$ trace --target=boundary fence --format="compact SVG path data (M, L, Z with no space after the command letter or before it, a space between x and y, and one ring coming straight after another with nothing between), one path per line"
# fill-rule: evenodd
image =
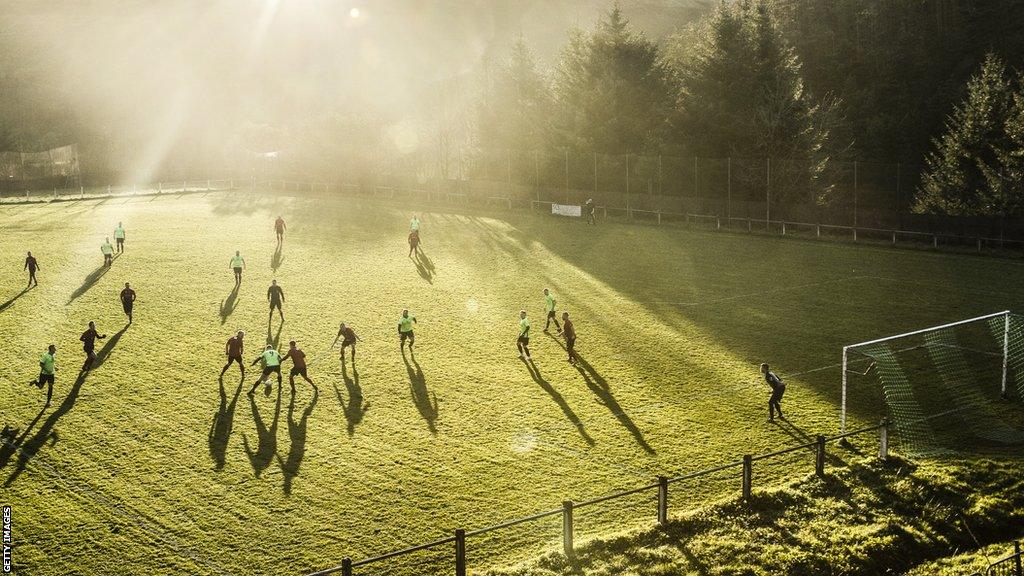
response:
M500 195L497 190L472 190L460 186L459 182L408 187L334 182L294 180L263 180L237 178L164 181L154 183L25 191L14 194L0 194L0 204L26 203L127 196L242 190L275 190L287 192L318 193L368 197L390 200L408 200L468 207L511 210L524 207L536 212L538 207L549 207L557 202L535 199L523 199L509 195ZM633 222L683 226L696 229L781 236L803 239L837 241L929 249L941 249L1024 257L1024 240L889 228L880 228L786 220L726 216L598 205L595 210L605 219L623 219Z
M372 557L354 561L346 556L339 565L311 573L307 576L323 576L340 573L344 576L354 576L356 568L430 549L453 544L453 558L456 576L467 576L467 539L522 524L560 516L562 523L562 551L568 557L574 557L574 512L579 509L641 493L657 491L656 519L660 526L669 522L669 486L674 483L701 478L726 470L739 469L741 496L746 503L750 501L752 492L754 463L767 460L802 450L814 450L814 470L816 475L824 477L828 442L836 441L846 443L849 438L877 431L879 440L878 457L883 461L888 459L890 430L899 430L898 426L892 426L887 419L878 424L834 436L817 435L814 441L788 447L774 452L756 455L746 454L740 459L717 466L672 477L658 476L655 482L635 488L577 502L570 500L563 501L561 507L474 530L456 529L452 536ZM938 414L924 418L906 425L947 415Z
M975 572L970 576L1024 576L1024 566L1022 566L1022 558L1023 558L1020 541L1014 541L1014 553L993 563L983 572Z

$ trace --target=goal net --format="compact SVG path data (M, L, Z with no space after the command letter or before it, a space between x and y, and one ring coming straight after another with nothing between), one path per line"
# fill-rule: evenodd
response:
M846 431L848 419L874 424L886 417L894 429L894 439L906 453L925 455L983 450L1014 451L1024 446L1024 413L1020 400L1024 395L1024 317L1005 311L843 347L842 367L841 430Z

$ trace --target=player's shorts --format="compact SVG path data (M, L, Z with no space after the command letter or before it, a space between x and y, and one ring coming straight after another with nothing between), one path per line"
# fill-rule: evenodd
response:
M133 302L131 301L122 301L123 309L126 314L131 314L133 309Z
M403 342L407 339L413 340L414 338L414 334L413 330L408 332L401 332L400 335L400 341Z
M778 402L782 400L785 390L785 386L783 385L773 390L771 397L769 401L772 402Z
M517 339L517 344L521 344L525 346L528 346L529 342L529 337L521 336Z
M279 377L281 373L280 364L275 366L266 366L263 371L262 375L265 377L271 374L276 373Z
M341 347L344 348L350 346L355 346L356 344L356 340L352 339L344 339L342 342Z
M547 312L547 318L554 319L556 319L556 312L553 310Z
M123 244L125 240L124 238L116 238L116 243L119 244Z
M241 356L237 355L229 355L227 361L228 365L229 365L234 362L238 362L239 365L244 367L243 360Z
M233 270L236 275L240 275L242 272L242 268L238 267L234 268L233 269Z
M55 374L50 374L40 373L38 380L38 387L41 388L44 384L48 384L53 385L55 381Z
M572 350L574 347L576 339L575 337L571 338L567 338L566 341L566 346L567 350Z
M281 301L277 301L271 300L270 303L270 308L271 310L276 309L274 308L281 309L282 307L282 303Z
M295 376L300 375L304 377L308 377L307 374L307 367L297 367L293 366L290 371L290 376Z

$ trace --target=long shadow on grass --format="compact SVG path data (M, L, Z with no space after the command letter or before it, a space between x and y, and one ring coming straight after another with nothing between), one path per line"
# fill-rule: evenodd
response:
M51 413L32 437L15 446L18 453L16 468L11 472L5 482L4 487L10 487L35 455L47 444L52 445L58 441L58 435L54 428L58 421L74 407L89 372L80 372L68 394L55 411ZM26 434L31 427L26 430Z
M587 444L592 446L596 443L587 433L582 421L571 408L564 398L550 383L545 380L532 360L528 362L524 359L520 359L526 367L534 381L546 392L547 392L563 412L566 417L575 427Z
M219 313L221 320L221 325L225 324L227 319L228 319L235 309L237 305L237 300L240 286L236 284L229 294L227 298L223 300L220 305Z
M435 423L438 417L438 403L435 394L429 391L421 368L415 358L414 354L410 352L408 358L403 347L402 354L409 378L411 397L413 402L420 414L426 422L431 433L436 435L436 428Z
M425 280L432 285L432 280L433 276L429 269L422 263L419 257L418 251L414 256L409 257L414 263L417 269L417 271L420 277Z
M247 436L243 433L243 445L254 471L255 477L260 477L261 473L269 467L276 454L276 438L281 408L281 392L282 386L277 386L278 390L272 422L268 427L262 418L254 396L249 396L252 413L257 435L257 446L255 450L251 447Z
M343 410L347 423L347 430L350 437L354 435L355 427L359 424L370 407L369 403L363 403L363 397L361 388L359 382L359 376L354 364L351 378L348 376L345 362L342 362L342 375L346 390L349 400L347 405L337 385L332 382L340 404Z
M608 383L582 356L576 353L577 362L574 366L584 379L588 387L631 434L644 451L654 455L655 451L646 441L643 434L618 403L611 391Z
M281 332L283 328L284 320L282 319L279 323L275 333L272 333L271 329L272 323L268 318L267 344L272 345L276 350L279 346Z
M281 267L283 260L283 256L282 252L283 248L283 243L278 242L270 264L272 271L276 273L277 270Z
M87 276L80 287L73 292L67 302L67 304L71 304L75 300L83 295L90 289L106 274L110 267L102 265Z
M216 470L222 470L226 462L226 449L233 427L233 421L236 404L241 392L244 381L244 375L240 381L230 401L228 401L223 379L223 374L219 379L220 404L217 412L214 416L208 435L209 448L211 457L215 463Z
M0 305L0 313L6 310L14 304L18 299L24 295L30 290L36 286L34 285L25 288L20 292L15 295L5 302Z
M96 357L89 370L95 370L101 366L108 358L121 338L126 332L130 326L127 324L113 335L109 339L96 355Z
M284 477L284 483L283 487L285 495L291 495L293 478L299 474L300 465L305 454L308 420L318 400L318 390L314 387L312 399L298 421L294 420L295 394L292 393L288 409L287 422L290 440L290 448L286 459L282 461L279 455L276 456Z

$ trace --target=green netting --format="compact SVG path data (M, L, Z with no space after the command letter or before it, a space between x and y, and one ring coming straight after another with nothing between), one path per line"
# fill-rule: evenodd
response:
M1007 345L1007 398L1002 397L1005 315L984 320L925 332L850 349L852 359L850 363L851 409L875 418L886 415L894 425L893 439L902 451L917 455L942 455L954 453L1015 452L1024 447L1024 413L1020 400L1024 395L1024 323L1018 316L1011 316ZM869 358L874 369L861 371L856 363L866 364ZM872 402L873 390L879 390L880 401Z

